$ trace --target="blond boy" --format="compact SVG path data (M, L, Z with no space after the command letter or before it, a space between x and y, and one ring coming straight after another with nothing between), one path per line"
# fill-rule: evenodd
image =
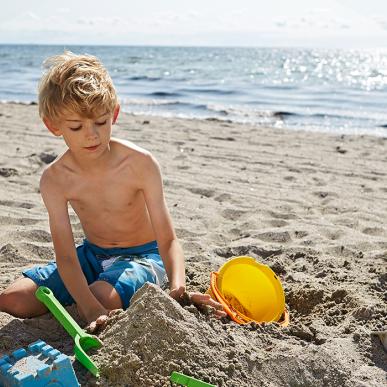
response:
M63 304L69 305L75 302L82 317L88 322L90 330L94 331L105 324L110 311L121 308L127 308L133 293L147 281L162 285L167 276L171 297L178 300L185 295L185 270L183 252L177 239L165 201L159 165L151 153L128 141L111 137L112 125L116 122L120 109L114 87L109 75L97 58L87 55L76 55L70 52L52 57L45 62L47 69L39 84L39 113L45 125L53 135L63 137L68 149L46 168L41 177L40 184L41 195L47 208L56 261L44 266L33 267L23 272L24 277L19 279L0 294L0 310L21 318L38 316L48 311L34 296L37 287L43 285L49 287ZM74 209L82 225L86 239L80 246L75 247L68 211L68 203ZM217 317L224 316L221 306L207 295L195 292L189 294L194 303L208 305L215 308Z

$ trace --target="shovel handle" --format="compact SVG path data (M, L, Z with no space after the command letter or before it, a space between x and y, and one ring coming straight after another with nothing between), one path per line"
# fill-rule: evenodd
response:
M40 301L46 306L72 338L75 339L76 336L83 337L85 333L56 298L53 293L48 287L40 286L35 293L36 298Z

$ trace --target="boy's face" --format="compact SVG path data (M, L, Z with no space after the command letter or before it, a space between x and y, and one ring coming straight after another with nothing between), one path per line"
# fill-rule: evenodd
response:
M111 137L112 125L116 122L119 111L119 106L118 104L113 113L105 111L100 111L91 119L70 111L64 111L58 119L52 120L46 118L43 120L48 129L56 136L63 136L65 142L71 151L79 156L91 154L96 154L103 153L107 147Z

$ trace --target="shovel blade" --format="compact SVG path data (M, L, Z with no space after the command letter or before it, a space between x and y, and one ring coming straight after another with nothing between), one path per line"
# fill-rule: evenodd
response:
M92 348L99 348L102 346L102 342L96 337L87 334L82 337L77 335L75 338L75 344L74 351L76 359L87 369L91 372L94 376L99 377L99 370L95 363L89 357L86 352L87 351Z

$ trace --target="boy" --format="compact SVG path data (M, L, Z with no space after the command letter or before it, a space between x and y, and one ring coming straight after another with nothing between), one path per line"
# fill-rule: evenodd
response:
M75 302L80 314L89 324L89 330L94 331L104 326L110 311L121 308L126 309L134 292L147 281L162 285L166 274L169 280L170 296L178 300L185 296L185 272L183 252L177 239L164 198L161 175L157 161L149 152L128 141L111 138L112 125L116 122L120 108L112 81L106 70L96 57L85 55L76 55L70 52L52 57L45 62L47 69L39 84L39 113L45 125L53 135L63 137L68 149L46 168L40 179L40 191L48 212L50 228L55 252L56 260L42 267L34 267L23 272L24 278L19 279L0 294L0 310L22 318L38 316L48 311L34 296L37 286L48 286L63 305L69 305ZM75 247L68 211L68 203L74 209L82 225L86 238L81 246ZM217 317L226 316L221 306L207 295L199 293L190 293L191 302L215 307Z

